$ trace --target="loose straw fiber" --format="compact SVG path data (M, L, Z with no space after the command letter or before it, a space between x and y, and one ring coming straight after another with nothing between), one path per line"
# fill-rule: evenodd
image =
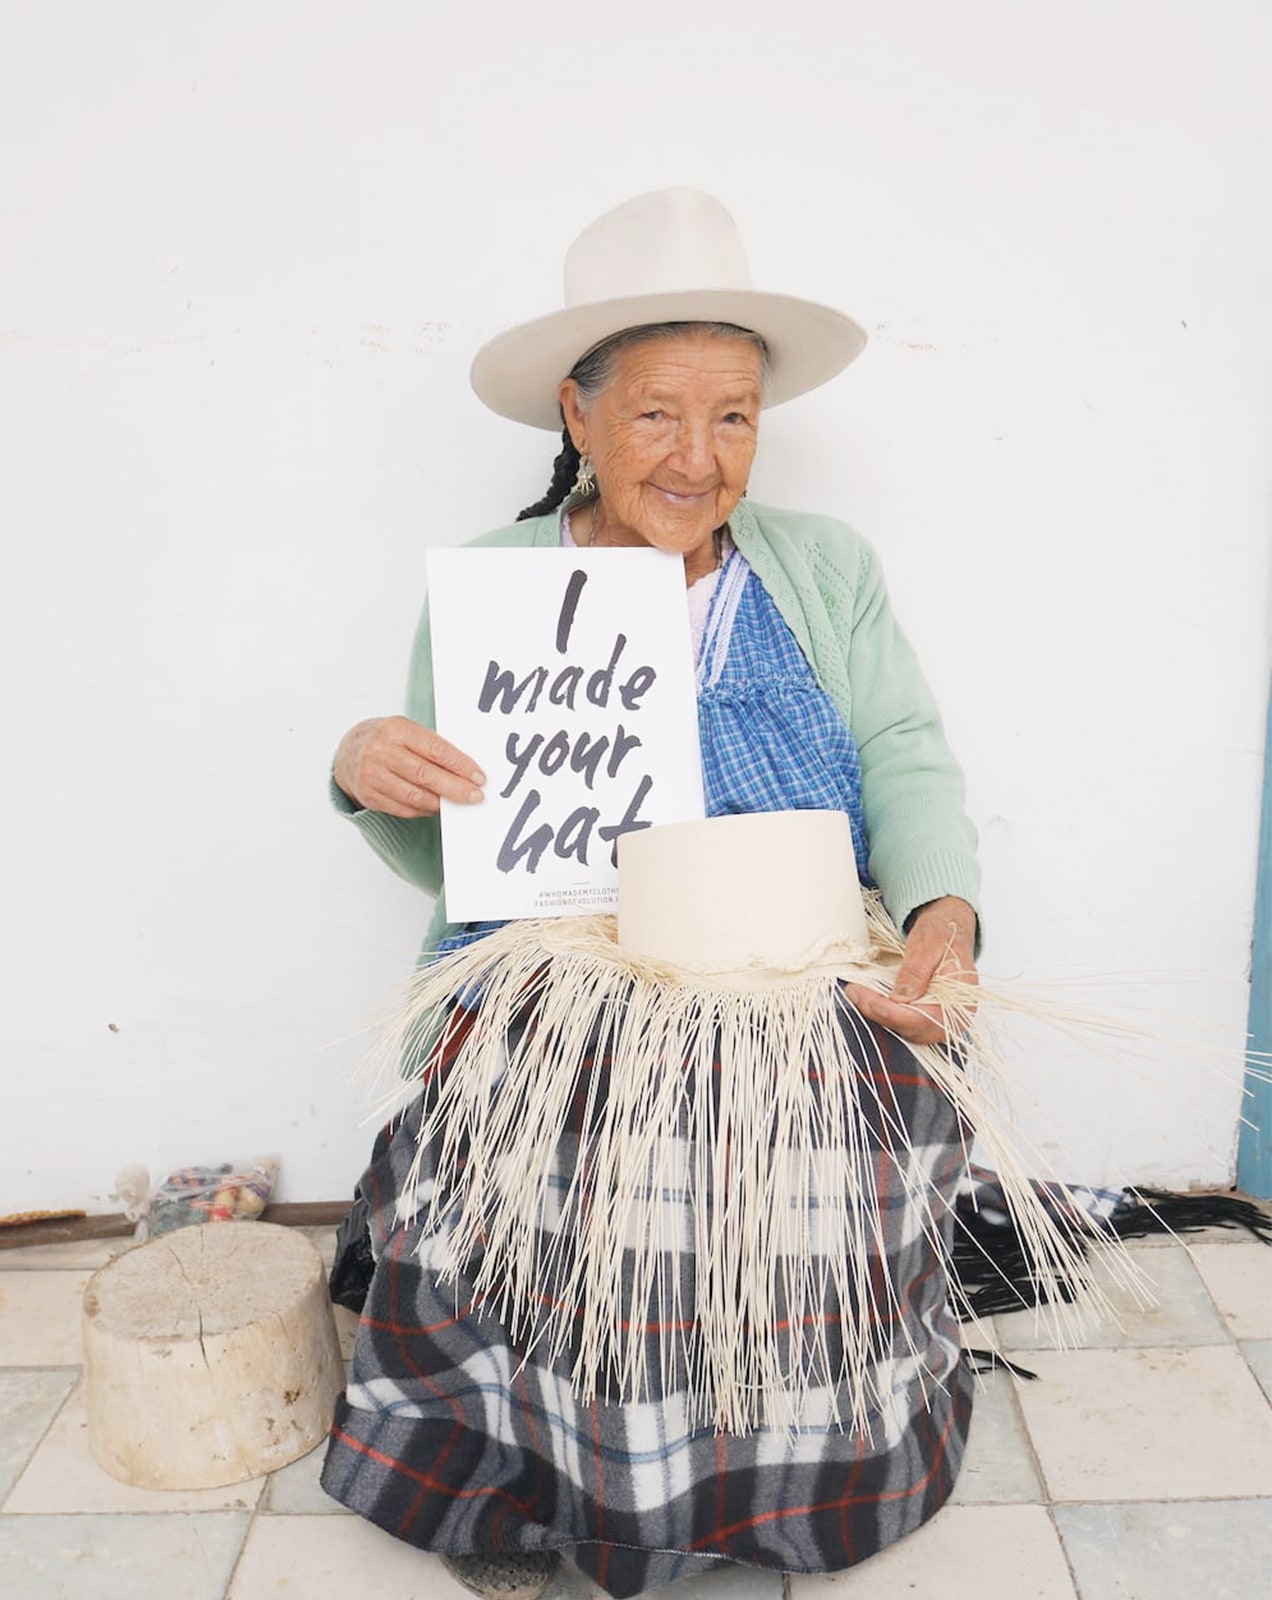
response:
M804 977L758 991L679 973L623 953L611 917L516 921L423 967L375 1055L382 1069L423 1062L424 1111L416 1160L403 1203L418 1208L430 1261L448 1282L465 1275L481 1307L498 1315L519 1347L556 1359L569 1354L576 1393L640 1401L679 1374L695 1422L741 1434L757 1426L799 1427L812 1391L836 1394L836 1423L863 1428L887 1397L876 1392L880 1331L907 1286L879 1281L885 1236L867 1127L885 1125L908 1212L949 1275L949 1202L932 1186L884 1087L876 1041L833 977ZM1090 1319L1112 1317L1077 1230L1040 1198L1031 1179L1054 1177L1012 1130L1004 1108L1005 1075L988 1027L993 1014L1046 1007L941 976L929 993L958 1049L910 1046L994 1169L1065 1343ZM867 896L870 956L851 976L886 991L903 946L875 897ZM563 1195L559 1153L576 1095L584 1094L586 1141ZM1101 1280L1126 1283L1147 1304L1142 1278L1126 1254L1104 1261ZM693 1249L679 1237L685 1208L659 1204L659 1196L689 1193ZM847 1309L833 1338L818 1334L827 1302ZM604 1051L611 1057L607 1084L580 1064ZM454 1055L445 1075L427 1070L442 1044ZM691 1285L667 1267L691 1261ZM424 1149L436 1167L421 1185ZM381 1109L404 1096L401 1081Z

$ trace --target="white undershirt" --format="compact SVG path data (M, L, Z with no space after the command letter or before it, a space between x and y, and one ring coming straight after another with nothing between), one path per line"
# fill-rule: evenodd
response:
M707 616L720 573L721 568L716 568L688 586L686 593L694 659L698 656ZM586 548L585 544L574 538L570 522L571 513L563 506L560 515L560 543L563 548ZM727 559L733 547L726 528L722 539L721 552L722 563Z

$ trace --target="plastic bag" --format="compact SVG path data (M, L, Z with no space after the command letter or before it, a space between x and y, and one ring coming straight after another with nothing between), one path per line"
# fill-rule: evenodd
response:
M334 1260L328 1276L329 1294L333 1302L359 1313L363 1310L376 1267L370 1228L371 1209L360 1182L355 1188L353 1202L337 1229ZM373 1167L385 1159L392 1139L393 1127L391 1123L378 1130L370 1160Z
M140 1240L159 1236L183 1227L211 1222L256 1220L265 1209L276 1180L279 1162L274 1155L209 1166L192 1166L173 1171L155 1187L138 1219L134 1237Z
M332 1301L360 1314L363 1309L375 1268L369 1228L370 1208L360 1189L355 1190L354 1202L337 1229L334 1261L328 1276L329 1294Z

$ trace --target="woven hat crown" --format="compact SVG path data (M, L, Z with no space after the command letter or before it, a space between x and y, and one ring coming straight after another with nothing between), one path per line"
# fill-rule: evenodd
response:
M843 972L870 957L870 934L857 876L850 821L842 811L788 810L722 816L660 825L624 835L619 841L618 944L629 955L645 958L686 975L703 974L756 989L823 973Z
M753 284L736 222L724 206L711 195L682 186L638 196L601 216L588 226L570 246L564 265L564 298L566 307L620 298L708 289L750 290Z

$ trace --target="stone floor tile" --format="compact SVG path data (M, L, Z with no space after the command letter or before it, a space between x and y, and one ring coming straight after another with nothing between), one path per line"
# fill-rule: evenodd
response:
M783 1600L783 1575L777 1572L729 1564L692 1578L687 1578L649 1592L650 1600ZM608 1600L603 1590L589 1586L576 1569L565 1567L563 1573L564 1583L577 1582L585 1585L581 1591L563 1586L560 1590L560 1600L574 1600L576 1593L595 1596L597 1600ZM545 1600L555 1600L555 1594L551 1591Z
M1243 1227L1209 1227L1182 1233L1155 1233L1136 1238L1127 1239L1125 1243L1130 1250L1137 1250L1176 1247L1181 1244L1190 1247L1199 1243L1224 1245L1246 1242L1252 1239L1249 1231Z
M1266 1600L1272 1581L1272 1502L1265 1500L1220 1501L1057 1506L1055 1516L1082 1600L1197 1600L1197 1596L1212 1596L1219 1600Z
M403 1543L360 1518L297 1514L259 1516L253 1524L226 1600L276 1600L281 1595L357 1594L358 1600L471 1600L471 1595L448 1574L440 1559ZM732 1566L658 1591L670 1600L782 1600L782 1574ZM550 1587L544 1600L605 1600L602 1594L575 1568L563 1562L560 1575Z
M342 1358L347 1361L351 1358L359 1322L358 1314L342 1306L333 1304L332 1309Z
M133 1247L135 1242L131 1235L107 1239L87 1240L0 1250L0 1271L96 1269L106 1264L116 1256Z
M439 1559L398 1540L358 1516L297 1515L258 1517L253 1523L226 1600L277 1600L281 1597L357 1596L357 1600L472 1600L471 1593L450 1577Z
M951 1504L1038 1502L1043 1499L1029 1440L1019 1413L1010 1376L1000 1371L986 1375L977 1385L968 1447Z
M0 1366L76 1366L83 1360L80 1328L83 1290L92 1273L84 1270L31 1270L0 1273Z
M306 1227L298 1230L312 1243L321 1256L325 1268L330 1271L334 1258L336 1243L336 1231L334 1226Z
M1216 1229L1182 1236L1167 1233L1151 1234L1137 1238L1131 1238L1124 1241L1127 1249L1133 1252L1138 1251L1177 1248L1181 1240L1208 1237L1213 1233L1217 1236L1227 1238L1228 1230Z
M1146 1276L1140 1286L1118 1281L1105 1264L1098 1264L1092 1276L1115 1310L1119 1319L1086 1329L1077 1344L1084 1349L1226 1344L1229 1336L1198 1273L1184 1248L1176 1245L1171 1248L1140 1254L1134 1259ZM1027 1310L998 1317L997 1322L1004 1348L1016 1350L1056 1349L1058 1340L1047 1319ZM1157 1301L1152 1307L1143 1305L1145 1291Z
M945 1600L1075 1600L1075 1594L1058 1537L1045 1508L1038 1506L964 1506L947 1506L919 1530L855 1568L842 1573L791 1577L790 1600L896 1600L905 1595L938 1596Z
M608 1596L575 1567L563 1561L555 1578L543 1596L543 1600L609 1600ZM680 1600L673 1588L661 1592L660 1600ZM729 1595L719 1595L716 1600L730 1600ZM660 1596L660 1591L653 1591L652 1596Z
M1003 1347L994 1318L975 1318L966 1322L961 1322L958 1329L961 1344L964 1349L999 1350Z
M243 1513L153 1516L141 1530L136 1520L123 1515L0 1517L0 1555L4 1600L221 1600L250 1519Z
M190 1511L252 1510L266 1481L262 1478L217 1489L164 1491L140 1489L117 1480L99 1467L89 1451L82 1378L70 1395L4 1504L4 1514L61 1514L166 1513Z
M298 1460L272 1474L267 1481L260 1505L262 1514L351 1514L345 1506L325 1493L319 1482L326 1451L326 1440L323 1443Z
M1197 1268L1233 1336L1239 1339L1272 1338L1272 1249L1250 1238L1233 1245L1205 1243L1193 1247L1192 1255Z
M1271 1403L1272 1401L1272 1339L1243 1341L1239 1346L1247 1362Z
M0 1501L1 1505L68 1394L77 1374L71 1369L22 1370L0 1370Z
M1272 1494L1272 1452L1269 1448L1266 1409L1256 1381L1235 1345L1190 1349L1089 1350L1065 1353L1043 1351L1021 1355L1038 1375L1038 1382L1017 1384L1017 1395L1050 1498L1058 1501L1155 1500L1249 1497Z

